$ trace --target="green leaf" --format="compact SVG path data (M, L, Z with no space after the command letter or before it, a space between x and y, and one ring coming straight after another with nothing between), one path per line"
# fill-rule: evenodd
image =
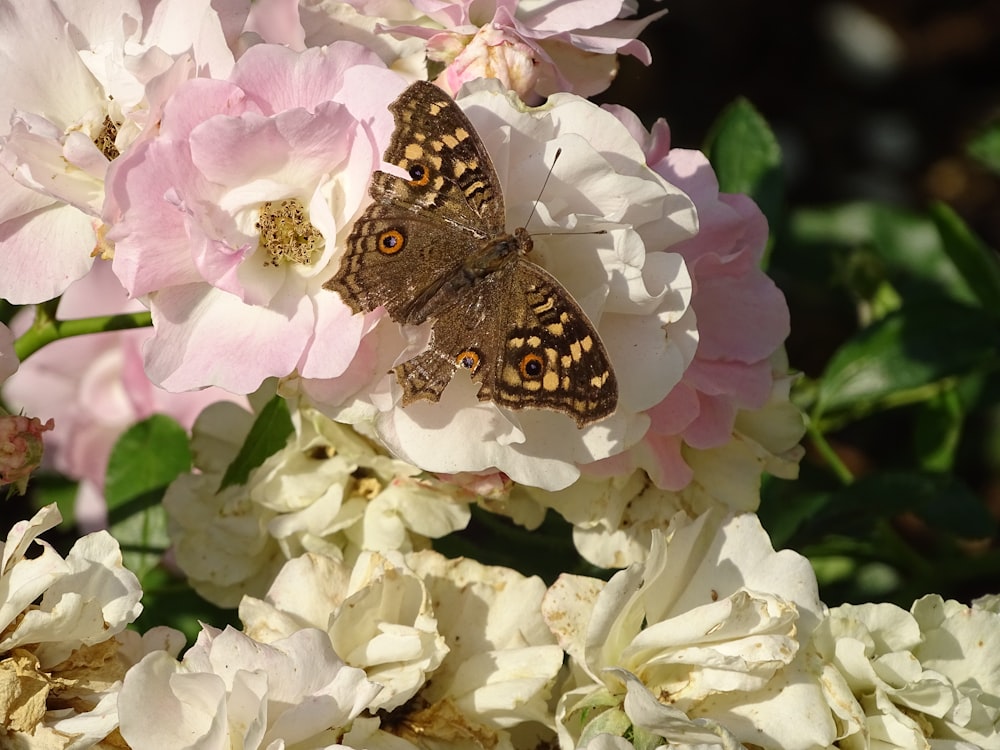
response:
M930 529L968 539L979 539L991 537L996 533L997 525L979 498L958 478L948 474L923 472L900 472L877 472L865 477L839 492L830 507L836 506L838 513L864 516L888 518L907 512L912 513L924 520Z
M748 100L740 98L727 107L711 127L705 150L717 175L722 192L748 194L757 202L773 229L779 225L784 202L784 187L781 152L777 140L765 119Z
M166 488L178 475L191 469L192 460L186 430L168 416L154 415L134 425L119 438L113 448L107 468L105 492L109 515L109 530L121 544L126 565L142 579L156 564L169 543L166 531L166 517L160 501Z
M986 167L996 173L1000 175L1000 123L994 123L987 127L970 141L967 146L967 153Z
M795 245L795 260L799 265L807 259L815 263L818 257L833 256L832 269L822 265L816 283L827 283L832 273L860 299L870 299L882 292L886 280L905 298L911 301L944 295L961 302L976 304L977 298L948 253L936 223L929 217L877 203L857 202L828 207L796 210L790 219L788 237ZM796 267L792 271L800 277L807 269Z
M927 399L942 389L944 379L964 374L990 363L995 365L1000 344L1000 332L995 321L976 308L965 307L945 300L906 307L876 322L842 345L831 359L820 382L812 418L816 421L829 412L837 410L850 410L855 418L876 410Z
M786 492L786 496L775 499L771 497L763 498L758 513L761 522L768 533L775 550L791 546L800 528L824 509L830 501L832 495L829 491L805 490L796 493ZM771 477L765 476L765 485L774 482Z
M974 235L962 219L947 205L939 203L931 206L931 214L941 235L945 251L949 256L984 308L996 317L1000 317L1000 261L996 252L988 247Z
M721 190L725 192L736 192L756 195L759 187L777 179L780 186L781 153L776 139L767 122L751 103L745 99L741 98L733 102L719 117L710 130L706 151L716 171Z
M276 395L265 405L256 419L245 441L237 455L228 467L219 487L219 491L233 485L245 484L251 471L259 466L269 457L284 447L288 437L294 430L286 400Z
M954 465L956 452L962 435L962 429L965 423L965 409L956 388L948 388L930 399L919 408L914 439L914 445L920 467L926 471L943 472L951 471Z

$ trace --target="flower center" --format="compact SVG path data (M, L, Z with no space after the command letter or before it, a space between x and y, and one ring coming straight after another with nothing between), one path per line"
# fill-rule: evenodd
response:
M100 152L105 155L108 160L111 161L118 157L120 153L115 144L118 129L117 125L107 114L101 129L98 134L93 140L93 142Z
M260 233L259 246L267 252L269 259L264 265L277 266L280 260L307 265L311 263L316 252L321 248L323 241L322 234L307 220L304 206L298 199L293 198L280 201L267 201L261 205L256 226Z

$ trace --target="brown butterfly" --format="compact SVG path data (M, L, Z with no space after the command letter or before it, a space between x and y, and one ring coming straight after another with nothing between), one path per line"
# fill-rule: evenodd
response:
M412 326L432 320L431 339L425 351L395 367L404 406L422 398L436 402L458 368L466 368L480 385L478 398L510 409L543 408L567 413L581 427L614 413L619 395L613 368L595 327L566 289L549 273L528 259L533 241L524 227L508 233L502 192L491 159L470 121L448 95L432 84L418 81L407 88L390 106L396 127L383 159L404 169L410 179L376 171L369 191L374 201L354 226L338 271L325 287L336 292L357 314L384 306L392 320Z

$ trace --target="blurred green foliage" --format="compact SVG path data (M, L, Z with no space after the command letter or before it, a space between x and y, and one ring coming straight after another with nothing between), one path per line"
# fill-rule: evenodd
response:
M802 371L792 396L808 417L807 454L797 482L767 481L759 513L776 546L795 548L810 558L818 575L824 600L832 606L845 601L892 601L907 608L913 599L930 591L963 601L998 589L1000 574L995 500L1000 472L1000 268L996 251L986 246L947 205L935 204L920 214L871 201L819 207L789 207L784 214L770 212L773 249L768 269L790 301L793 332L788 344L791 366ZM969 152L995 164L1000 128L980 133ZM748 124L716 126L715 134L760 127L757 115L733 107L722 118L745 118ZM774 203L772 180L760 201L766 206ZM710 159L723 152L722 145L710 143Z

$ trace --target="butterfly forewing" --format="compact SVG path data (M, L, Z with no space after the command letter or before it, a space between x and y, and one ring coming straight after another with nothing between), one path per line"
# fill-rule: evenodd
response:
M480 220L469 228L495 235L505 230L505 208L497 177L489 156L471 123L455 102L437 86L427 82L415 82L390 107L398 131L406 132L407 138L394 138L384 155L384 160L408 171L417 165L429 170L428 179L436 205L445 205L457 211L463 202ZM442 186L451 184L457 188L456 193L442 192Z
M420 296L453 276L462 265L468 253L470 238L468 232L453 224L439 222L427 212L412 208L413 190L403 179L378 171L373 177L373 186L383 189L390 185L393 195L404 196L397 200L373 203L355 224L347 241L347 252L342 259L338 273L326 284L327 288L337 291L355 312L366 312L382 305L393 319L405 323L420 323L424 321L411 319L410 312L414 303Z

